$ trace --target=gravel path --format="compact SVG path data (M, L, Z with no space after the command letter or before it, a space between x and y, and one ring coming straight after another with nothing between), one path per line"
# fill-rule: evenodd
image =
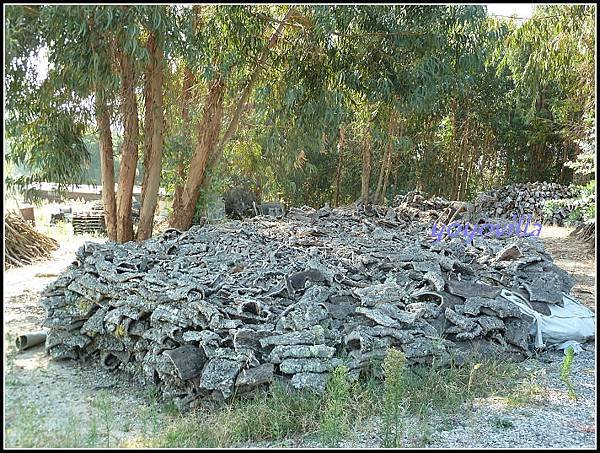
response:
M148 407L147 391L138 387L122 374L110 373L95 365L50 360L42 345L17 353L13 343L17 335L27 332L39 330L46 313L39 303L39 294L47 284L54 280L73 260L75 252L88 238L76 236L61 244L61 248L54 252L51 260L24 267L6 270L4 274L4 353L6 361L5 384L5 445L31 447L49 446L54 447L106 446L102 425L102 412L94 405L105 393L110 409L111 429L110 435L112 446L140 435L144 427L138 425L149 420L131 416L133 410Z
M566 386L560 379L560 369L565 355L561 352L550 352L543 355L540 360L531 360L523 365L530 367L539 378L538 384L543 390L543 395L530 405L518 408L511 407L501 400L491 398L477 401L468 417L454 429L438 433L430 446L435 447L554 448L595 447L595 405L596 401L595 376L595 345L589 345L586 349L576 356L572 366L571 379L578 398L575 402L569 398Z

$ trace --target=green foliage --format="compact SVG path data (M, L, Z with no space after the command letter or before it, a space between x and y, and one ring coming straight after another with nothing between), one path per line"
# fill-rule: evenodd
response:
M318 426L320 399L319 395L310 392L298 393L290 393L283 385L274 385L270 392L261 392L250 399L238 399L220 410L204 411L185 417L177 417L171 425L153 440L153 446L163 447L185 447L216 448L234 445L241 442L268 440L279 440L298 433L315 431Z
M565 357L561 365L560 376L561 379L566 386L568 390L568 395L570 399L575 400L577 399L577 395L574 388L570 378L574 356L574 350L572 346L569 346L565 352Z
M513 182L544 180L585 184L593 177L595 138L589 139L595 120L595 7L588 5L537 5L533 17L522 24L488 17L484 5L296 5L276 46L270 50L236 133L224 146L224 154L217 168L209 168L211 184L205 191L219 193L242 183L249 184L265 200L282 200L294 205L332 203L339 186L340 203L356 201L361 191L362 151L368 141L372 148L371 187L375 188L386 149L391 146L393 155L385 198L415 188L452 198L469 199L479 191ZM225 125L273 31L289 5L137 5L125 6L11 5L6 8L6 136L10 147L5 159L20 171L6 181L17 188L36 181L67 183L97 178L97 148L86 136L95 132L95 96L109 106L116 143L122 128L116 49L133 57L137 92L142 94L148 55L146 39L153 31L165 53L165 131L161 184L171 195L184 178L197 142L197 129L209 83L217 77L225 83ZM194 75L187 118L183 116L183 90L186 68ZM397 131L388 132L391 118L398 122ZM144 101L139 97L139 117L143 118ZM202 200L209 200L214 194L202 193Z
M341 368L333 373L324 394L318 394L308 390L296 391L278 381L268 389L260 389L250 395L238 395L228 402L212 407L203 407L186 414L179 413L171 403L161 405L157 388L148 388L145 400L133 405L116 404L107 392L101 391L75 414L60 412L66 423L56 425L56 413L45 411L32 402L24 403L19 399L7 400L6 443L9 447L147 447L178 448L237 447L261 441L286 445L289 438L296 442L323 442L322 433L329 431L331 440L352 439L353 433L373 429L371 423L389 415L406 415L417 418L416 432L406 431L409 441L413 437L424 446L430 441L432 432L440 429L439 418L447 428L470 408L465 406L476 398L506 396L508 404L523 406L539 405L543 392L537 381L540 373L528 371L526 375L517 363L505 362L483 362L476 371L473 364L445 367L423 365L407 367L404 359L397 350L385 362L385 381L371 377L349 382L347 371ZM7 386L25 385L22 377L12 375L8 369ZM497 429L509 429L507 419L490 420ZM395 421L390 419L388 436L391 440ZM334 433L335 419L339 422L339 434ZM7 345L15 344L7 335ZM118 426L114 423L117 419L125 421ZM433 411L440 417L431 418Z
M335 446L340 439L347 435L350 423L348 402L349 403L351 387L348 378L348 369L345 367L337 367L331 374L327 383L325 397L325 405L320 422L320 437L322 442L328 446Z
M512 428L514 425L512 421L510 419L498 416L495 416L491 418L491 425L498 429L505 430Z
M395 349L389 349L384 362L385 390L383 417L383 447L388 448L393 447L395 448L402 447L403 429L403 411L401 405L407 390L406 379L406 360L403 353Z

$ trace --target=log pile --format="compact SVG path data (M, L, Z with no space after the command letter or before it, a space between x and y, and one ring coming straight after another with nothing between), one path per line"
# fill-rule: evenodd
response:
M329 209L292 208L282 220L260 216L242 221L196 226L183 233L173 229L142 243L86 243L69 269L45 290L42 303L48 313L44 324L49 330L45 347L54 359L90 359L111 370L127 370L144 382L156 384L184 410L209 400L220 401L281 379L294 388L323 389L330 371L341 364L347 366L352 377L382 361L389 347L401 348L410 364L459 362L482 356L524 358L533 352L529 336L531 319L524 315L505 296L513 293L542 313L552 304L562 302L561 292L568 293L574 282L565 272L555 266L536 237L503 240L476 238L471 246L458 239L433 243L429 237L430 223L403 219L404 209L373 206Z
M58 242L53 239L42 234L37 231L26 221L19 214L12 212L7 212L4 219L5 227L5 258L4 260L5 268L12 267L19 267L31 264L50 257L51 253L59 247Z
M531 216L533 221L540 221L544 224L562 226L569 215L578 205L574 198L577 194L576 189L556 183L536 182L532 183L520 183L509 185L480 194L474 202L470 220L477 224L482 218L486 221L493 218L501 218L510 219L514 215L517 219L524 215Z

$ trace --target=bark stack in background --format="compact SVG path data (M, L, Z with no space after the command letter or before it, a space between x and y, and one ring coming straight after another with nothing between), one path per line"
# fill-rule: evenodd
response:
M577 190L571 187L564 186L557 183L535 182L533 183L521 183L509 185L480 194L474 202L469 220L476 223L478 219L503 218L510 219L514 215L518 218L523 215L530 215L533 221L540 221L544 224L548 225L563 226L568 217L579 205L575 198L577 194ZM560 200L564 201L560 203L555 203Z
M442 223L449 223L454 219L461 217L469 208L469 204L465 202L455 201L451 201L441 197L432 197L421 191L415 190L402 195L395 196L392 204L400 215L405 220L418 220Z
M331 209L292 208L281 221L266 216L214 225L195 226L183 233L172 229L143 243L107 244L86 243L77 254L77 261L45 290L42 303L48 313L44 325L50 328L45 347L55 359L93 359L109 370L126 370L146 382L154 382L182 408L192 407L206 400L220 400L282 379L295 388L323 389L330 371L341 364L347 366L352 377L381 362L390 346L403 350L409 364L462 362L474 356L522 358L530 354L529 334L531 321L500 294L504 288L520 294L524 301L544 313L550 304L563 302L561 294L570 290L574 280L553 264L538 238L475 239L472 246L457 238L433 244L429 237L430 221L404 220L405 207L389 208L375 206Z
M571 233L570 236L574 237L588 244L593 251L595 247L595 239L596 223L594 218L585 222L580 223Z

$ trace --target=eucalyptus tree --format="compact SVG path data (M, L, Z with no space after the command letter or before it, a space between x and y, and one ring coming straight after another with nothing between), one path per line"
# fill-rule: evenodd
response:
M71 182L78 172L84 172L88 156L82 141L83 132L95 122L99 135L105 217L109 238L123 243L134 238L131 214L132 196L138 158L139 126L138 97L142 71L146 73L145 101L147 110L145 130L146 155L139 236L142 240L150 235L158 190L162 147L162 50L167 30L173 25L166 7L92 6L63 6L46 5L37 7L9 6L7 17L9 42L7 56L9 63L7 74L9 98L14 100L6 106L14 125L21 124L20 128L9 127L9 135L17 143L9 157L19 162L28 156L27 165L35 170L35 160L42 160L44 170L29 179ZM114 154L111 123L116 118L123 131L123 140L121 145L118 190L115 195ZM39 62L33 56L46 49L49 71L40 86L30 82ZM55 138L51 150L46 147L40 151L40 131ZM26 137L38 134L37 140L29 142ZM117 108L121 111L117 118L114 114ZM33 130L34 117L39 122Z
M270 9L283 10L280 23L271 31L267 22L256 14L253 7L232 6L222 7L195 7L187 11L188 17L189 44L187 61L198 82L205 84L206 94L203 104L202 116L197 127L198 135L194 153L191 159L183 188L174 199L170 221L171 226L185 230L191 225L201 188L206 180L207 168L212 168L221 158L224 147L233 136L244 113L248 99L260 78L261 72L273 48L283 31L283 25L293 12L293 7L275 8Z
M561 172L564 163L575 156L578 148L577 141L583 137L595 115L594 79L595 75L595 5L546 5L535 7L533 17L520 26L513 26L503 46L498 49L499 70L505 67L510 69L515 84L526 104L530 140L528 174L529 179L542 179L555 176L547 172L549 168ZM564 152L571 148L573 153Z
M7 8L7 134L11 140L10 160L31 166L30 180L46 178L66 182L85 169L87 154L80 137L92 125L98 128L102 165L103 195L110 238L123 242L134 238L130 217L131 197L139 153L143 155L142 212L136 239L150 237L160 184L174 194L170 224L183 230L190 226L199 201L216 187L248 180L267 196L282 197L295 204L345 203L361 196L363 202L383 203L390 192L415 187L448 197L464 199L494 184L540 178L570 180L570 170L562 165L576 156L580 131L589 128L594 119L593 15L588 7L549 7L536 10L534 18L520 27L487 19L484 6L455 5L233 6L16 6ZM51 66L44 81L36 81L33 55L46 48ZM118 192L114 194L113 133L122 134Z
M154 215L157 207L160 184L165 138L165 108L164 104L165 88L165 75L168 65L178 57L180 35L177 32L177 11L171 7L153 5L140 8L141 23L147 35L146 40L147 64L144 70L143 98L145 103L144 134L144 173L141 191L141 198L140 219L137 231L136 240L143 240L151 237L154 221Z
M82 106L85 102L85 96L62 84L62 77L56 70L50 70L46 79L39 72L37 63L45 51L51 59L53 50L46 47L48 26L42 14L44 6L7 6L5 11L6 39L5 48L6 54L5 79L6 105L5 129L8 142L6 161L24 169L23 174L16 177L7 176L6 181L8 186L24 189L34 182L51 181L59 184L59 188L63 189L74 180L80 180L85 177L86 168L89 162L89 155L82 139L82 134L89 122L89 114Z
M436 49L442 47L448 12L447 7L387 6L320 6L297 8L304 21L291 23L293 30L278 48L285 61L273 74L277 77L274 83L259 90L260 96L255 100L262 114L262 120L266 125L260 147L271 162L280 162L288 183L293 184L295 195L301 199L304 193L309 197L322 193L338 204L343 173L360 176L361 197L366 200L374 175L377 181L376 196L381 202L391 171L393 150L403 142L397 134L404 129L401 121L412 110L426 110L437 100L440 70ZM308 186L306 192L300 188L310 174L318 176L319 186ZM356 169L355 153L343 153L350 148L360 148L360 166ZM379 175L372 170L374 157L380 156ZM357 187L350 179L348 188Z

